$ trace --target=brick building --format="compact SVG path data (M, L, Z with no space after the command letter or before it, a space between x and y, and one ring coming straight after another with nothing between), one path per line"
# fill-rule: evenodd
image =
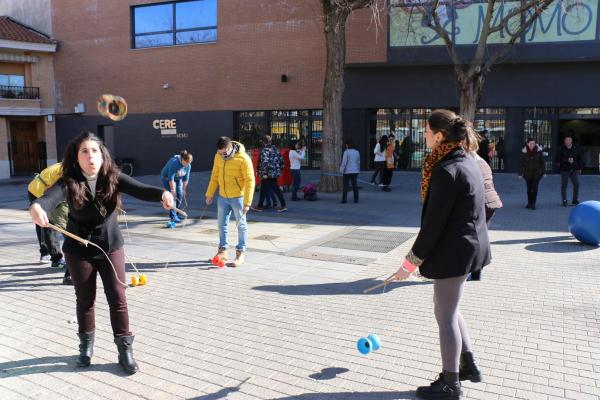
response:
M53 36L61 45L56 57L58 151L83 128L102 135L116 158L132 158L137 174L157 173L169 156L186 147L195 155L194 171L210 168L216 136L232 135L253 149L262 133L271 133L280 146L301 138L309 144L305 166L319 168L321 157L321 103L325 56L319 0L196 0L161 2L146 0L81 0L76 7L67 0L53 0L52 5ZM536 136L546 149L549 170L553 165L553 154L563 131L573 130L586 153L587 164L596 171L600 139L599 79L598 0L582 0L577 16L567 7L552 8L489 76L475 125L480 130L489 130L494 168L500 167L494 146L502 137L506 151L505 168L515 171L520 149L526 136ZM374 26L369 9L352 14L347 29L346 90L344 100L344 134L353 138L366 156L379 135L393 131L401 139L407 136L412 140L409 168L420 168L424 152L423 132L426 115L433 107L456 107L457 102L452 70L445 48L434 40L403 34L405 10L397 6L381 14L381 26ZM130 114L121 122L112 122L96 114L96 99L103 93L119 94L127 99ZM457 15L455 22L476 21L479 3L450 10ZM85 112L74 115L72 110L79 104L85 105ZM363 156L363 167L368 168L371 160ZM471 47L466 37L464 51Z

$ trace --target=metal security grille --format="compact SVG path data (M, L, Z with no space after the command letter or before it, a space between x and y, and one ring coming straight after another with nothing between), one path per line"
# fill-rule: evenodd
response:
M325 247L373 252L387 253L413 237L414 233L400 232L393 232L376 230L356 229L356 230L334 239L321 244L318 246Z

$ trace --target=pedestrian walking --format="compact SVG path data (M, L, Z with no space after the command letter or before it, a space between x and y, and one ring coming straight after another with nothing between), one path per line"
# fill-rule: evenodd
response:
M343 175L343 194L341 203L347 203L347 194L350 183L352 186L354 198L354 203L358 203L359 198L359 194L357 180L358 175L360 172L360 154L357 149L356 149L352 140L346 140L346 149L343 154L339 172Z
M575 205L579 204L578 198L579 190L579 176L581 172L582 164L578 146L573 143L573 137L571 131L563 138L563 144L559 149L558 160L561 177L561 191L562 203L564 207L567 207L568 202L566 193L569 179L571 180L573 187L572 204Z
M255 185L254 171L250 157L246 154L244 146L238 142L232 141L229 137L223 136L217 140L216 147L217 151L215 155L209 185L206 192L206 205L212 204L217 187L219 188L219 196L217 200L218 216L219 244L216 256L219 260L227 261L228 237L228 232L230 217L233 212L237 224L238 242L236 246L236 257L230 266L239 268L245 261L246 245L248 234L246 215L252 203Z
M528 138L526 145L522 148L520 164L519 177L525 180L527 189L527 203L526 208L533 210L535 210L539 183L545 175L545 165L542 148L536 142L534 138Z
M382 184L384 169L385 171L385 155L388 143L388 138L386 135L382 135L375 146L373 151L374 155L374 164L375 170L371 178L371 184L377 184L376 179L379 175L379 184Z
M90 366L95 335L95 317L96 275L100 274L109 307L111 324L119 355L119 363L126 373L133 374L139 369L134 359L132 346L134 338L129 326L128 306L125 294L125 262L122 237L117 220L117 209L120 203L120 194L125 193L146 201L161 202L167 210L175 206L172 194L158 187L146 185L120 172L101 140L91 132L86 132L73 139L67 146L62 164L64 184L50 187L40 198L34 200L29 210L33 222L42 227L48 227L48 213L65 200L69 207L67 231L96 244L106 253L108 258L95 246L83 246L78 241L66 236L63 248L75 288L77 304L76 310L79 327L78 335L80 340L78 366L84 367Z
M442 373L431 385L419 387L416 393L417 397L425 399L459 399L462 395L460 380L481 381L481 375L473 357L467 326L458 307L468 274L480 270L491 261L490 245L485 220L485 199L483 178L474 158L467 155L464 148L469 149L477 139L470 123L448 110L434 110L429 117L425 134L426 144L432 151L425 159L422 173L421 194L423 201L421 228L413 245L395 276L399 280L406 279L418 266L422 275L434 280L434 311L438 326L442 361Z
M182 204L186 194L191 172L191 164L193 160L193 155L186 150L182 150L179 155L174 155L169 159L161 171L161 177L164 188L172 193L176 201L176 208L181 209ZM169 210L170 221L173 223L181 222L181 216L174 210Z
M257 207L253 208L254 211L260 211L264 210L264 202L268 194L269 189L273 191L277 197L281 206L277 208L277 212L283 212L287 210L287 206L285 200L277 182L277 179L281 174L284 164L284 160L276 146L272 143L272 139L270 135L264 135L261 140L262 147L259 158L258 173L261 176L259 200Z
M391 190L390 186L392 178L395 165L395 136L392 134L390 134L386 148L385 153L385 161L382 178L382 190L386 192L392 191Z
M298 201L300 200L297 195L297 192L300 186L301 182L301 163L305 156L305 148L300 141L297 141L294 146L294 149L291 150L289 154L290 166L292 177L291 200L294 201Z

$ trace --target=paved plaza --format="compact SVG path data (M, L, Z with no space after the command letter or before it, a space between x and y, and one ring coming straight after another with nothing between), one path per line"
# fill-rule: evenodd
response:
M207 262L217 247L216 206L203 209L208 173L193 173L189 189L189 219L176 229L166 229L167 214L159 205L125 197L122 223L127 255L150 280L146 286L127 289L131 327L136 336L133 350L141 372L129 377L121 372L109 322L106 300L98 280L96 345L91 368L77 369L78 340L73 287L62 285L62 273L40 263L34 229L27 214L26 184L4 181L0 186L0 399L225 399L374 400L413 399L415 387L429 383L441 370L437 326L433 315L432 282L418 277L363 295L363 290L378 283L395 271L414 240L420 218L419 173L401 172L394 174L392 192L386 193L362 181L360 204L340 204L340 194L320 194L316 202L290 202L286 213L249 213L249 252L244 267L218 269ZM526 210L525 184L513 174L495 174L496 185L505 206L494 216L490 233L493 261L484 271L482 282L468 282L461 306L484 377L484 383L464 383L463 388L467 399L600 399L600 249L578 243L567 231L568 208L560 206L560 177L552 174L541 182L537 211ZM580 200L600 200L600 176L582 176ZM382 348L366 356L356 351L356 340L373 332L380 336ZM317 171L304 171L303 182L318 179ZM158 176L144 176L139 179L159 185ZM128 263L128 279L135 271ZM229 233L234 246L237 235Z

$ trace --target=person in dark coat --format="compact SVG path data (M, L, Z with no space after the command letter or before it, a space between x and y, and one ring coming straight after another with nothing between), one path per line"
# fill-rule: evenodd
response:
M559 149L558 161L561 174L561 194L563 207L566 207L568 202L566 192L569 178L573 185L573 191L572 204L575 205L579 204L578 198L579 188L578 176L581 172L582 166L582 162L578 147L573 142L572 133L568 133L564 138L564 144Z
M534 138L528 138L526 144L521 151L521 160L519 174L519 178L524 178L527 186L527 196L528 200L526 208L534 210L536 209L536 204L539 182L545 175L545 165L542 148L537 144Z
M96 278L98 273L102 280L109 307L114 340L119 354L118 361L126 373L132 374L138 371L138 366L133 357L132 345L134 337L130 331L127 301L125 294L125 258L122 236L118 226L117 215L121 193L125 193L147 201L162 202L165 209L171 209L174 205L174 199L171 193L160 188L143 184L119 171L102 141L94 133L86 132L73 139L67 146L62 164L64 185L53 185L44 194L33 202L29 210L33 222L41 227L48 228L48 212L65 200L68 204L68 214L67 231L99 246L103 251L93 246L85 246L66 235L63 249L75 288L77 320L79 325L80 352L78 364L82 368L91 364L95 332L95 316Z
M479 271L491 261L491 250L485 218L485 198L483 177L475 160L464 149L470 149L477 137L470 123L448 110L436 110L429 116L425 134L427 147L433 150L425 159L422 173L421 194L424 203L421 216L421 229L411 249L395 276L399 280L406 279L418 266L422 275L434 280L434 310L439 329L441 355L443 371L431 385L417 388L417 397L427 399L459 399L461 395L461 380L481 381L481 374L474 360L466 324L458 308L468 274Z

